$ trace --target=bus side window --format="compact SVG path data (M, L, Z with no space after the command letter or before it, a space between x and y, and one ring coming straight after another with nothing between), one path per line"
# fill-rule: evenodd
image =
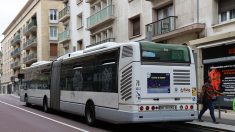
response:
M100 80L99 78L101 92L112 92L117 93L117 83L116 79L117 71L117 59L116 59L118 56L116 49L115 51L105 53L99 56L100 60L101 58L99 65L99 74Z

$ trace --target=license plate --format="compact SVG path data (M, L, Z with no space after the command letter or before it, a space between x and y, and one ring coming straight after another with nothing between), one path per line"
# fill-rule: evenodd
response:
M176 108L176 106L171 105L168 105L164 106L159 106L159 109L162 110L175 110Z

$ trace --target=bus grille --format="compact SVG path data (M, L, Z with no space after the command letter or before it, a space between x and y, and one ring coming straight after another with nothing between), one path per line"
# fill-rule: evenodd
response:
M174 69L173 72L173 81L174 85L190 85L190 70L178 70Z
M130 68L125 69L122 73L121 80L121 84L120 82L121 86L121 90L120 88L121 92L121 99L126 101L132 98L132 88L131 90L132 86L132 66L128 67Z
M123 47L122 58L128 57L132 57L133 55L133 50L131 46L125 46Z

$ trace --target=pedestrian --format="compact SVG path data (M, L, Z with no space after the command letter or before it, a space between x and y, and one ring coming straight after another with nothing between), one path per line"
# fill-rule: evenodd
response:
M212 85L211 86L211 82L209 78L208 81L203 85L202 90L200 94L201 94L201 96L203 107L198 116L198 120L199 122L203 122L203 120L201 118L203 114L204 114L207 109L211 110L210 111L210 115L213 121L213 123L217 124L220 123L216 121L214 113L214 102L216 98L216 93L219 94L221 94L215 90L214 89Z

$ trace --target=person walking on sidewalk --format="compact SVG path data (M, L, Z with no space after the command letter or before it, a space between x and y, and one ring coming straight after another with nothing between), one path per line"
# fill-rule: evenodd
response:
M201 95L203 107L199 114L198 118L199 122L203 122L203 120L201 118L203 114L204 114L207 109L211 110L210 111L210 115L213 121L213 123L217 124L220 123L216 121L214 113L214 101L216 98L216 97L215 93L220 94L220 93L215 90L214 89L210 82L210 79L208 79L208 81L203 85L201 93L202 97Z

